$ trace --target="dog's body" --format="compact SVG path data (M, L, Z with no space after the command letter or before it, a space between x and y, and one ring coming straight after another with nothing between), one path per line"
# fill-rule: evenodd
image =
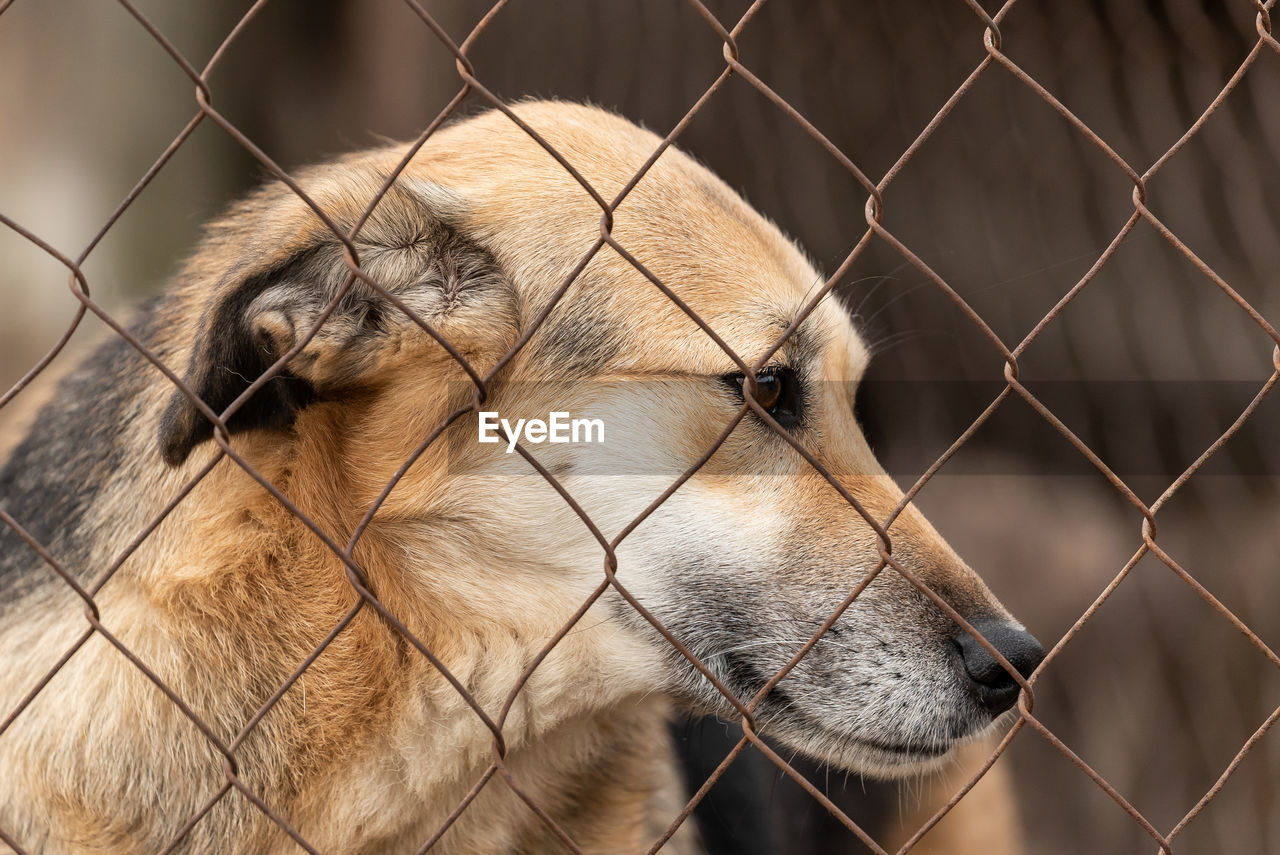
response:
M577 515L521 457L477 442L474 412L444 432L403 476L356 545L353 556L377 597L495 717L524 669L601 581L604 552ZM877 563L877 537L844 499L751 413L713 459L618 546L618 579L740 697L749 700ZM103 625L224 741L229 742L357 602L343 562L243 469L223 458L95 594ZM428 660L366 605L234 750L239 780L321 852L414 852L456 808L493 759L493 735ZM413 160L355 238L362 269L453 343L482 374L512 347L599 236L600 209L565 170L503 115L493 112L444 129ZM484 408L526 417L563 409L602 416L610 445L644 461L631 479L576 470L573 446L546 446L536 453L610 539L713 443L740 405L727 378L741 369L692 321L616 252L604 247L492 388ZM224 759L181 710L100 634L92 635L0 738L0 828L33 852L157 852L224 786ZM512 779L587 852L641 852L672 816L653 813L672 775L663 745L669 699L700 712L732 714L732 707L612 590L550 651L518 696L502 729ZM233 449L340 545L421 440L472 397L468 378L435 339L358 281L308 346L228 420ZM0 475L0 503L85 586L111 565L216 452L210 422L132 347L115 339L68 377ZM767 733L821 760L858 771L896 775L929 766L999 713L972 680L971 654L957 655L954 623L892 570L876 580L756 712ZM276 185L249 197L216 226L167 294L144 311L134 333L219 413L308 331L347 276L340 243L293 192ZM612 234L750 364L787 328L820 278L799 251L710 173L673 148L663 155L617 211ZM795 386L785 425L880 520L902 496L875 462L852 416L852 393L868 356L845 315L826 300L770 360L770 383ZM81 600L6 526L0 533L0 715L12 710L86 630ZM656 137L600 110L558 103L527 103L518 112L610 199L658 146ZM551 831L502 780L492 780L440 841L436 851L466 853L558 851ZM1010 623L1007 613L910 505L893 524L894 555L971 621ZM405 151L387 147L304 173L300 183L340 228L349 230ZM233 790L185 834L191 852L285 852L295 845L244 795Z

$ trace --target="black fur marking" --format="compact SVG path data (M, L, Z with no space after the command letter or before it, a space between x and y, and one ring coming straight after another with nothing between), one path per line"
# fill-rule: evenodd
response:
M615 318L611 309L589 282L580 277L554 308L529 345L529 355L548 372L547 377L561 379L591 377L606 371L625 351L632 331Z
M315 250L302 252L275 270L250 278L216 306L205 324L185 378L188 385L215 413L221 413L279 358L260 338L254 335L247 312L253 301L272 285L305 271L314 257ZM292 427L298 411L316 400L315 390L308 382L293 375L285 367L258 390L226 421L232 434L257 429L284 431ZM184 462L196 445L213 437L213 425L181 390L174 393L161 419L160 446L164 462L175 466Z
M113 337L62 381L55 397L40 412L30 430L0 472L0 505L52 554L65 570L83 582L104 569L90 564L96 534L85 527L86 513L108 487L112 475L124 469L133 450L127 446L126 427L133 416L134 400L152 379L142 356L124 340ZM11 528L0 523L0 612L43 585L64 583ZM153 342L154 302L133 332L145 343Z

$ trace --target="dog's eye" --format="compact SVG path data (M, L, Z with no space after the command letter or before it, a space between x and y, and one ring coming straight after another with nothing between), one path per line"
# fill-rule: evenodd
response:
M777 405L781 397L782 389L782 380L775 374L761 374L756 377L756 398L758 403L767 411L773 410Z
M800 420L802 398L799 380L793 369L785 367L767 368L756 375L756 387L755 398L758 404L784 428L790 429L796 426ZM734 390L740 399L744 396L745 377L740 372L723 376L724 382Z

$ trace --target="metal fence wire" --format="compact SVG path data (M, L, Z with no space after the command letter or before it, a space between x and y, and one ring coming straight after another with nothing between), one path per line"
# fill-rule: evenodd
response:
M720 692L738 713L741 737L647 851L659 852L742 752L753 746L792 779L873 853L888 850L758 735L755 715L762 698L782 681L873 579L882 573L899 574L963 628L975 632L962 616L894 557L892 520L1008 400L1021 397L1075 449L1142 518L1131 557L1052 648L1033 677L1015 676L1022 689L1012 727L970 779L896 851L907 853L976 785L1015 740L1042 740L1059 752L1132 818L1160 852L1172 853L1185 829L1204 811L1280 716L1280 707L1258 725L1213 783L1173 826L1159 827L1046 725L1036 713L1035 685L1141 560L1152 555L1278 668L1278 653L1163 547L1157 535L1160 510L1249 420L1280 379L1280 332L1147 206L1148 190L1257 63L1280 61L1270 2L1255 1L1257 39L1227 81L1175 143L1148 165L1130 163L1043 84L1008 55L1001 28L1015 0L990 13L975 0L965 0L982 29L983 57L884 174L874 179L753 70L751 57L739 52L739 37L754 25L766 0L756 0L735 23L723 22L698 0L687 3L721 43L721 71L616 197L606 198L480 79L469 55L509 4L499 0L460 41L415 0L403 2L457 62L457 93L420 134L352 230L341 230L295 180L217 108L211 75L267 2L255 2L200 67L129 0L117 2L166 53L194 88L195 110L189 121L78 253L68 255L2 212L0 222L65 267L78 308L58 342L0 398L1 408L19 396L59 356L88 312L93 314L158 368L215 427L216 454L91 582L85 586L4 508L2 519L84 603L84 632L16 706L1 711L0 740L54 677L95 634L111 644L189 720L223 759L224 782L204 806L186 819L163 852L175 851L221 799L242 795L307 852L316 852L303 833L241 777L241 747L272 709L361 612L372 610L445 677L493 737L489 765L441 826L417 850L429 852L485 788L508 787L571 853L582 850L508 767L504 725L522 689L548 655L606 592L617 592ZM998 395L913 484L889 519L875 518L753 399L751 388L733 421L701 458L612 540L602 534L571 493L522 446L515 449L560 496L598 543L603 558L599 584L525 669L498 710L484 709L431 648L418 639L381 600L353 555L358 541L399 479L451 424L481 409L488 386L529 340L590 260L607 247L625 259L721 346L749 378L764 365L768 353L752 365L724 345L712 328L612 236L613 213L656 161L732 77L756 89L854 178L865 194L865 229L843 260L769 352L775 351L873 243L889 247L931 282L1004 361ZM216 125L302 200L345 247L346 282L315 325L224 411L214 412L181 380L179 367L166 365L95 297L82 267L101 241L201 124ZM760 417L836 489L879 538L879 563L754 697L736 697L676 634L645 609L618 576L616 552L624 538L707 462L748 411ZM344 564L355 604L231 739L224 739L101 620L95 598L116 572L184 499L225 458L248 474L303 523ZM517 343L491 370L481 373L427 322L415 316L362 268L356 240L361 228L413 156L466 102L487 104L505 115L561 165L594 200L600 210L598 238ZM1231 300L1274 345L1267 378L1235 421L1151 502L1147 502L1020 380L1020 358L1111 261L1126 238L1144 221L1203 275L1204 289L1218 299ZM1081 143L1101 153L1131 185L1132 213L1085 272L1019 341L1003 339L943 276L884 224L890 188L978 82L995 74L1011 77L1066 119ZM285 494L238 454L228 440L227 421L316 335L328 314L358 281L385 297L448 351L475 383L472 399L428 433L365 513L349 539L342 543L296 507ZM0 829L0 839L16 852L28 851L9 829ZM1016 676L999 652L977 633L981 645ZM0 16L14 4L0 1Z

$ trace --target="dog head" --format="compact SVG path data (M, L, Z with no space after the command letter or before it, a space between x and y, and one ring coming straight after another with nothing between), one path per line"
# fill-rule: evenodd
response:
M1023 675L1037 665L1043 652L911 505L877 463L853 414L853 398L869 354L843 309L826 299L800 320L822 278L794 245L710 172L674 148L666 149L611 215L610 244L601 245L601 207L576 179L508 118L495 111L452 126L429 139L353 238L362 271L392 294L392 301L352 275L346 248L304 202L282 187L261 191L232 212L189 266L181 300L200 302L198 327L174 332L173 357L187 359L187 383L216 413L244 397L227 426L249 459L283 478L309 467L330 490L304 498L328 520L350 529L404 461L419 454L384 501L366 535L391 569L369 575L380 593L395 590L424 631L443 620L463 627L446 645L492 631L520 642L494 698L600 582L607 552L574 508L503 441L482 444L470 380L441 338L481 375L499 365L482 406L513 423L559 411L600 420L604 444L523 446L561 483L607 542L626 530L615 549L617 581L653 618L647 619L612 588L535 673L527 691L531 711L555 694L585 709L660 691L701 712L734 715L734 707L654 626L660 623L743 702L753 699L855 589L866 588L754 711L763 731L819 759L861 772L898 774L924 768L985 727L1017 698L1017 682L981 645L896 568L883 568L879 535L848 500L792 446L802 447L875 521L889 520L893 560L973 625ZM657 137L596 108L549 102L521 104L516 111L608 201L622 189L659 146ZM301 184L336 226L350 231L405 151L385 148L304 173ZM173 393L160 425L161 454L176 467L213 434L209 422L183 393ZM655 508L650 505L717 442L751 391L769 419L749 411L701 468ZM465 666L479 686L498 658L492 640ZM282 373L244 399L251 382L293 349ZM458 412L453 424L423 451L416 446ZM596 674L592 690L563 688Z

